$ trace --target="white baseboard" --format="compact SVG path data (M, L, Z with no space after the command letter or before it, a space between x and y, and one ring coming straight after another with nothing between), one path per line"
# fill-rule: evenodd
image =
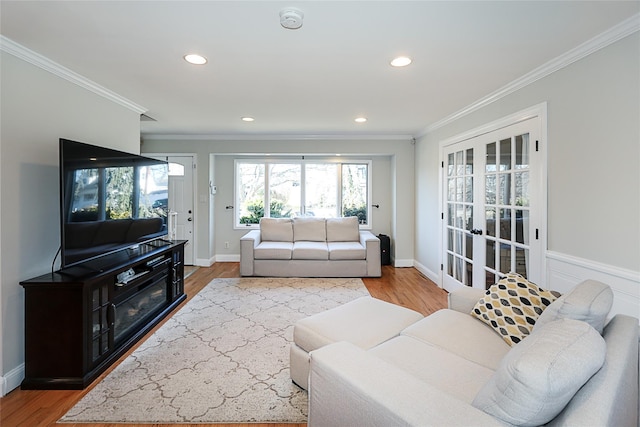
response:
M393 265L396 267L400 268L407 267L413 267L414 265L414 260L412 259L394 259Z
M204 267L208 267L212 266L215 262L215 257L208 259L196 259L195 261L195 265L197 266Z
M218 262L240 262L240 255L238 254L224 254L220 255L216 255L215 257L215 261Z
M21 383L25 376L25 367L24 363L18 366L10 371L5 375L0 378L0 385L1 397L5 396L11 391L19 387Z
M440 275L437 273L432 271L425 266L418 262L414 260L414 267L429 279L435 283L440 287L441 287L440 279Z
M640 314L640 272L620 268L552 251L548 251L546 255L547 266L546 279L546 287L564 293L582 281L588 279L593 279L607 284L612 288L614 295L614 302L609 316L617 314L624 314L638 318Z

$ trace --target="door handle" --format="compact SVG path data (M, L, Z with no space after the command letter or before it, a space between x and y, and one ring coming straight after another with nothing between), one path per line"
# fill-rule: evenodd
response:
M470 233L476 235L481 235L483 234L483 230L479 229L474 229L470 230Z

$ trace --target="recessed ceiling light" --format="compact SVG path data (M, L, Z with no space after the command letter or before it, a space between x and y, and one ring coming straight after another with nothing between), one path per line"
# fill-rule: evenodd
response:
M196 54L188 54L184 56L184 59L188 62L195 65L202 65L207 63L207 59L204 57L200 55Z
M411 58L402 56L400 57L394 58L390 63L391 66L396 67L403 67L408 65L412 62Z
M360 123L364 123L368 120L367 119L366 117L358 117L354 119L355 122Z
M245 117L242 117L241 120L247 122L253 122L255 119L252 117L248 117L249 116Z

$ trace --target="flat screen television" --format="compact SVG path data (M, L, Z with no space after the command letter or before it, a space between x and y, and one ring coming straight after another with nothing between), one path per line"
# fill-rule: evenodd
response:
M62 138L59 142L60 169L61 233L61 271L73 266L78 266L90 260L127 248L131 248L167 235L168 181L168 162Z

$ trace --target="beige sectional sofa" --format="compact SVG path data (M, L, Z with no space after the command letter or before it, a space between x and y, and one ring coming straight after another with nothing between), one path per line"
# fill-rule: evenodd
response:
M241 256L240 271L241 276L308 277L381 277L380 240L369 231L360 230L357 217L326 218L306 217L294 218L261 218L260 229L251 231L241 238L240 247Z
M370 348L362 340L330 342L329 337L360 336L368 334L362 323L363 304L374 304L361 301L353 303L355 309L338 308L334 315L325 313L314 322L305 320L298 332L297 342L304 347L309 340L323 338L325 346L310 352L309 395L309 426L490 426L638 426L638 318L617 315L605 323L614 296L608 286L594 281L586 281L549 304L523 339L510 345L505 332L499 333L491 325L472 315L485 294L482 290L464 289L450 294L448 307L398 330L394 337ZM351 323L340 322L339 331L332 331L331 322L339 318L346 319L345 311L350 311ZM407 314L397 313L397 319L408 319Z

